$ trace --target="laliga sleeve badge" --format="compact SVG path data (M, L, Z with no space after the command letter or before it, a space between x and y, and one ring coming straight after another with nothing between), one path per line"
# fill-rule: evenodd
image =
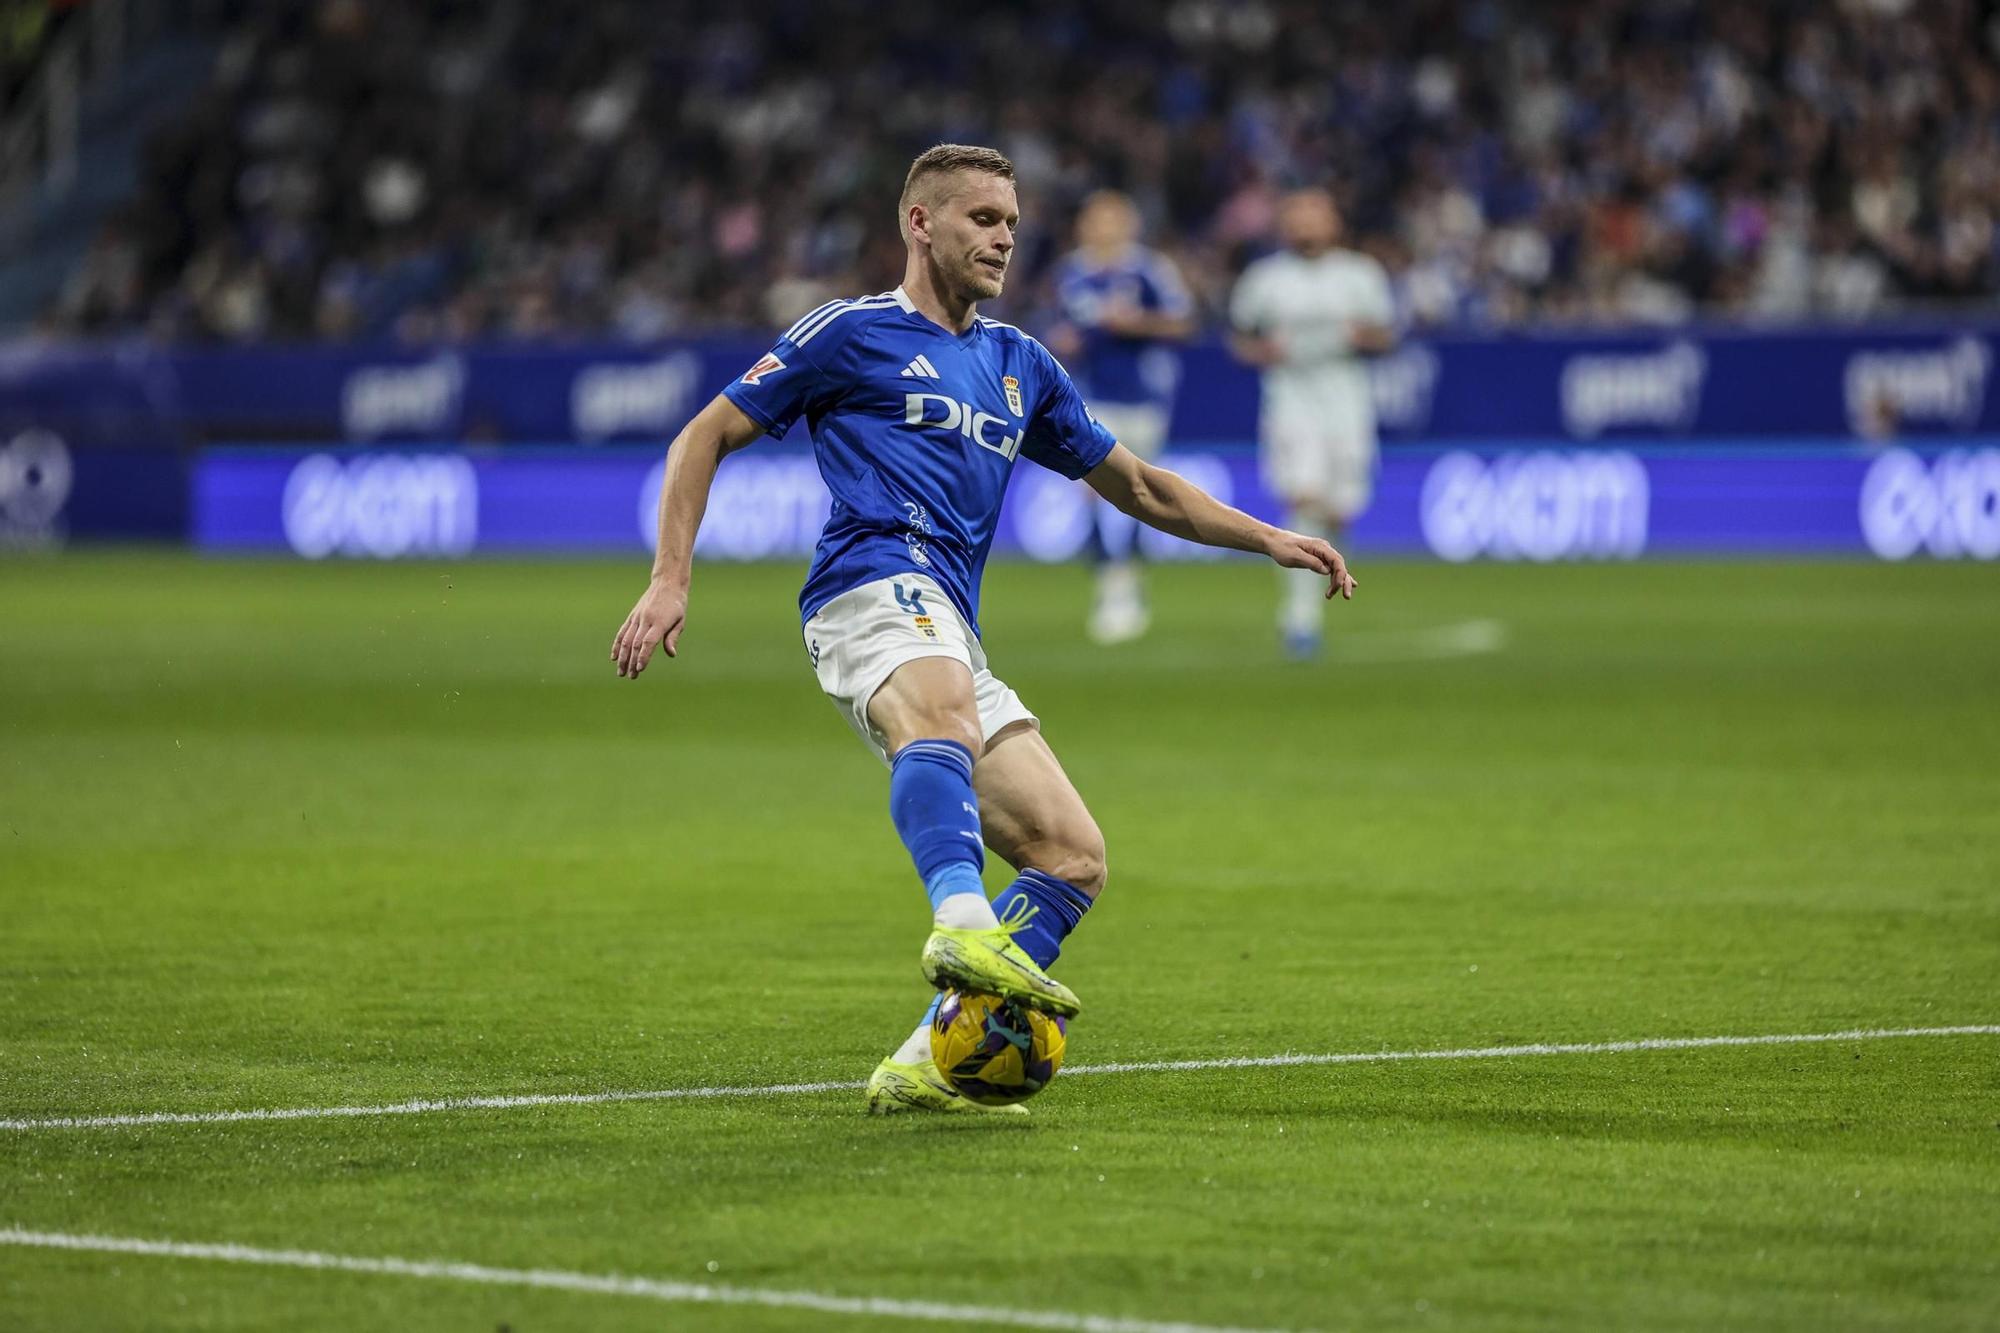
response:
M1015 376L1002 376L1001 382L1010 411L1017 416L1023 415L1024 411L1020 390L1019 381Z
M752 385L757 384L762 377L785 368L785 364L774 354L767 353L741 377L741 383Z

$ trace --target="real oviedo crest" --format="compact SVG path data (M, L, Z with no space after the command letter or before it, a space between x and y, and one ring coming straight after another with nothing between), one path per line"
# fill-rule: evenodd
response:
M1017 416L1023 415L1024 411L1020 390L1019 380L1015 376L1002 376L1001 382L1010 411Z

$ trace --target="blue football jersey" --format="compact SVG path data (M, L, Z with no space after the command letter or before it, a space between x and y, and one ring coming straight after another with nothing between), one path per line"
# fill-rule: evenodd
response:
M826 304L795 323L765 356L723 392L773 436L782 436L801 415L807 420L819 468L834 501L799 600L806 619L839 594L885 576L920 571L935 579L976 631L980 580L1013 464L1022 455L1069 478L1080 478L1104 460L1116 441L1091 417L1065 369L1039 342L1014 327L981 317L962 335L954 335L917 312L900 288L890 294Z
M1156 251L1134 245L1110 263L1100 264L1081 251L1066 256L1056 268L1055 291L1064 317L1079 330L1083 342L1077 376L1094 402L1170 406L1179 375L1179 359L1170 340L1124 336L1102 328L1103 312L1117 305L1178 317L1191 313L1192 301L1173 263Z

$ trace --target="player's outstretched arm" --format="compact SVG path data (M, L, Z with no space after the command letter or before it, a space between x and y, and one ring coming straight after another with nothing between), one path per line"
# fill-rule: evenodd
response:
M646 666L655 648L662 646L669 657L675 656L686 615L693 546L719 462L725 455L747 445L763 433L763 428L725 396L718 395L688 423L670 446L660 500L658 537L650 584L614 637L611 655L620 677L636 678Z
M1326 541L1277 528L1226 505L1171 471L1150 465L1119 445L1085 479L1110 504L1149 526L1201 544L1262 554L1284 567L1310 569L1329 577L1328 599L1337 594L1351 600L1357 584L1340 553Z

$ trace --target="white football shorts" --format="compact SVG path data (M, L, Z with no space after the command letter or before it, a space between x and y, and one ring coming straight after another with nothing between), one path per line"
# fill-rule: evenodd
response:
M1260 459L1265 487L1277 498L1284 502L1305 501L1323 506L1343 518L1352 519L1366 510L1371 502L1377 464L1377 449L1372 431L1334 429L1314 420L1267 420L1261 433Z
M887 763L885 739L868 720L868 702L895 670L906 662L927 657L948 657L965 664L972 674L976 706L984 740L990 740L1002 729L1020 720L1039 725L1014 690L991 673L980 641L932 578L915 572L877 579L833 598L806 620L802 636L820 685L865 744Z
M1114 438L1142 460L1150 462L1159 456L1165 441L1168 425L1168 412L1164 407L1151 403L1091 403L1088 411Z

